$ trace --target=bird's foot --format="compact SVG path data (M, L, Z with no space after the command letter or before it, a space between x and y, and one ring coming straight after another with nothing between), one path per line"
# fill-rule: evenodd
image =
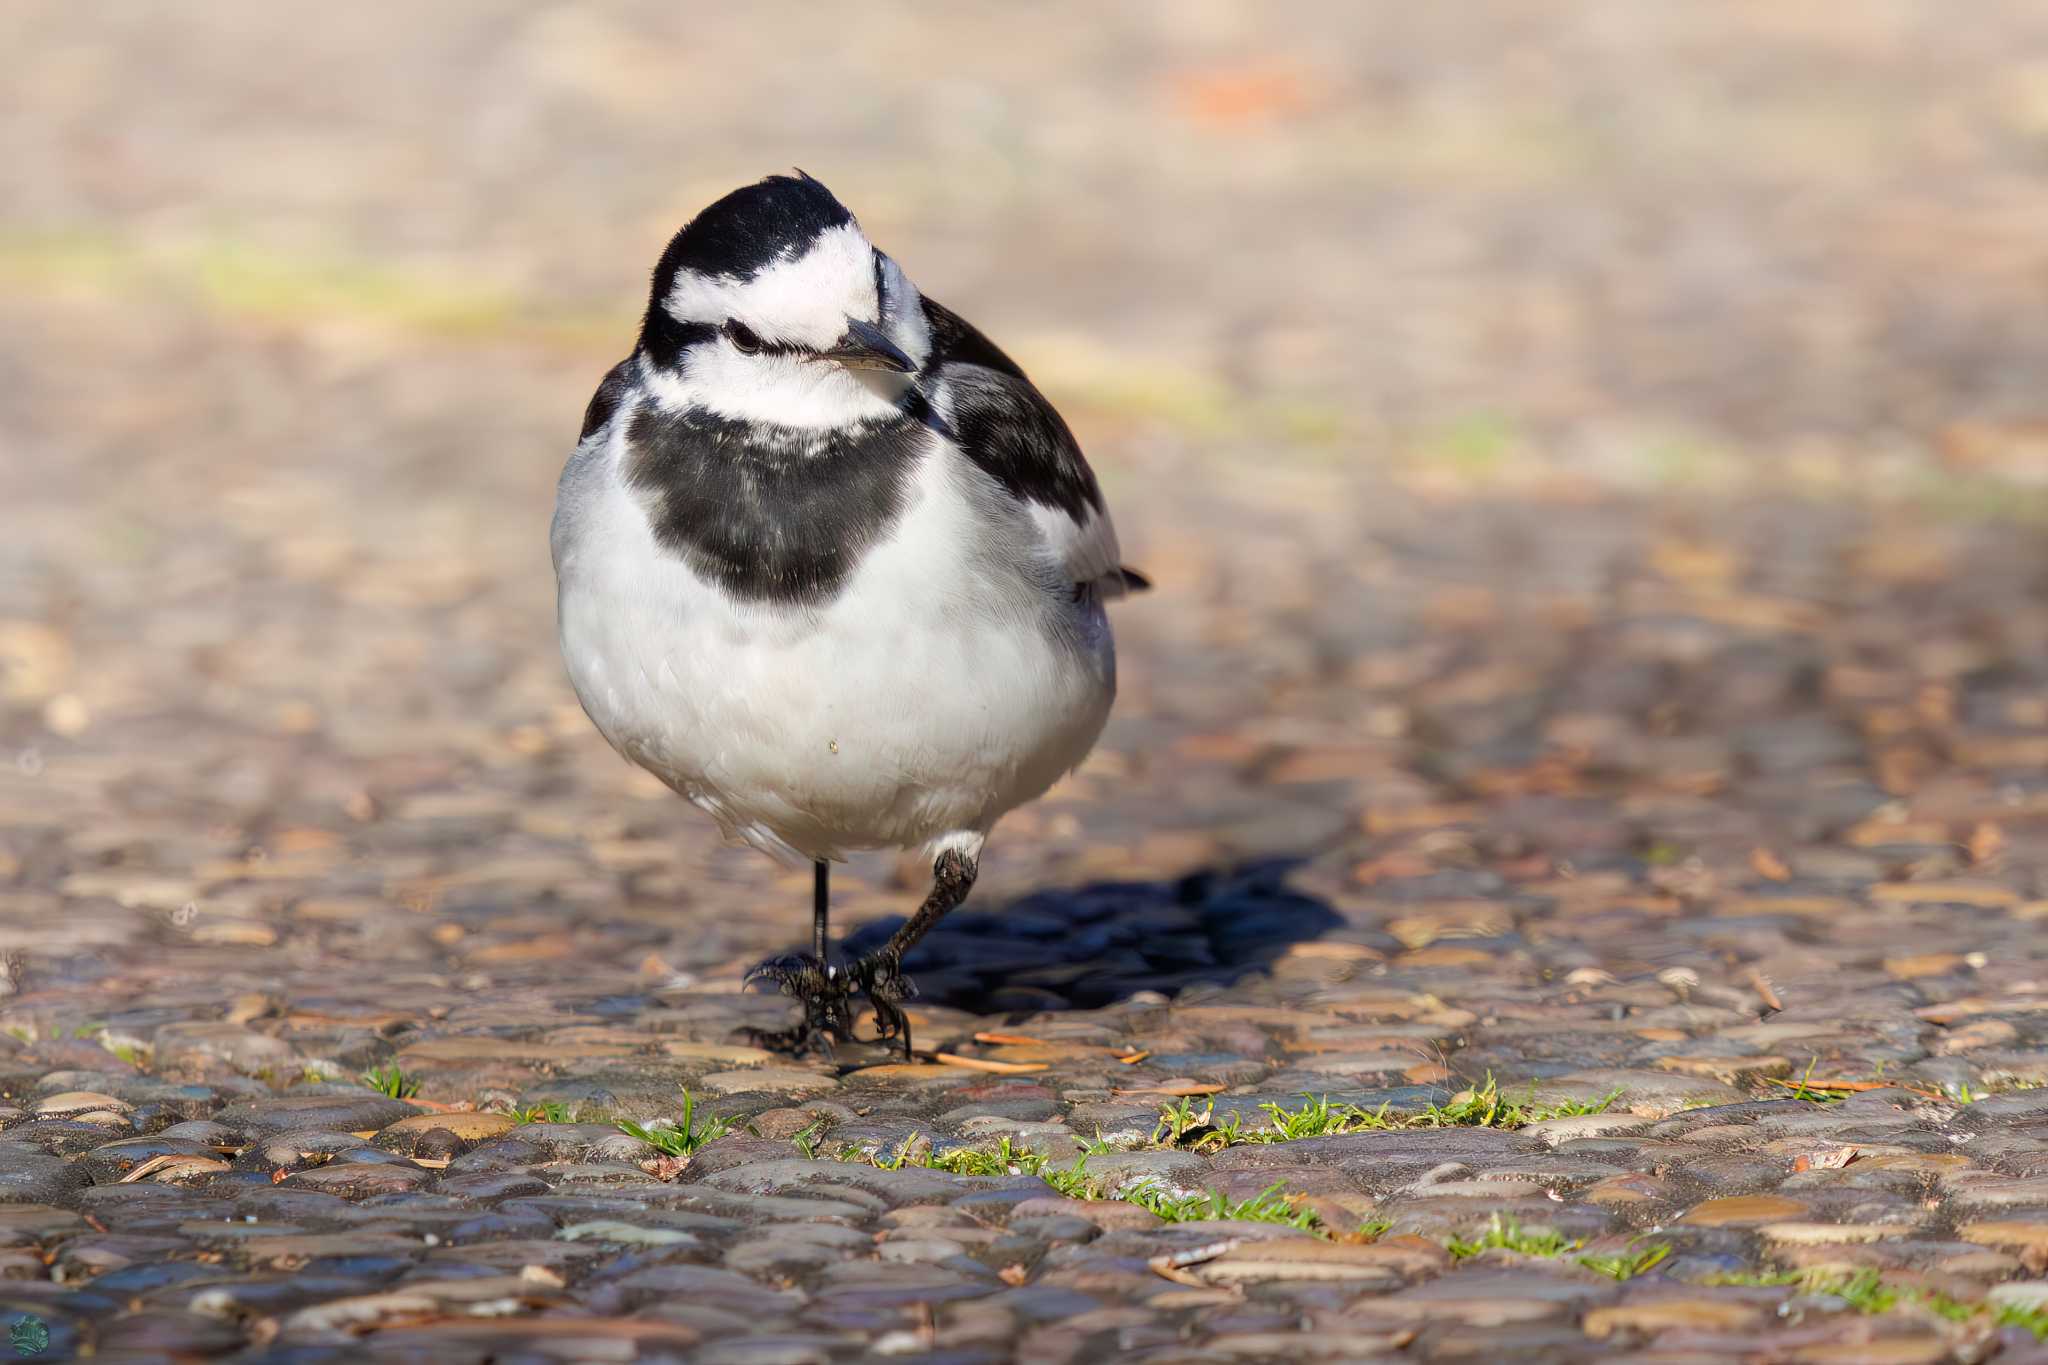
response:
M835 1043L853 1040L850 1000L853 985L849 975L809 954L789 953L765 960L750 970L743 979L746 986L772 982L783 994L796 998L803 1007L803 1018L795 1027L785 1030L744 1029L744 1033L757 1045L776 1051L797 1053L820 1052L830 1056Z
M915 984L902 975L900 955L885 948L853 963L847 971L868 1000L875 1013L877 1033L874 1041L880 1043L899 1043L904 1061L910 1061L912 1054L911 1026L906 1013L900 1008L901 1002L917 995Z

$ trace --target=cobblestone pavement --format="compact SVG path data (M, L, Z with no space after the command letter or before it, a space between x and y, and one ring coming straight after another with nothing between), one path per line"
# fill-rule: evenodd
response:
M417 14L12 6L0 17L12 186L0 237L0 1318L32 1359L442 1361L1242 1360L2048 1362L2048 561L2041 548L2048 31L2028 7L1867 6L1331 5L1281 33L1224 4L948 13L875 3L834 39L668 8L437 5ZM741 969L807 932L808 883L731 849L588 729L555 659L544 535L553 479L589 389L621 348L655 245L711 192L798 159L840 190L920 280L1014 346L1076 422L1156 591L1119 612L1124 690L1105 744L1077 775L999 829L976 897L912 955L920 1057L779 1058L735 1040L791 1007L737 988ZM839 923L884 934L916 895L919 869L874 856L838 876Z

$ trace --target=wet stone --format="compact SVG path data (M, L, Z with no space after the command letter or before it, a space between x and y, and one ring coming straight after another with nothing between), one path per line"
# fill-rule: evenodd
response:
M219 1123L232 1130L253 1135L289 1132L299 1130L350 1133L381 1129L418 1112L402 1102L364 1093L359 1095L306 1095L238 1102L223 1107L215 1117Z
M266 1137L254 1143L235 1160L245 1169L269 1171L310 1169L334 1162L410 1165L408 1158L372 1146L368 1140L352 1133L301 1129Z
M124 1117L108 1116L117 1119L116 1123L98 1123L85 1119L35 1121L10 1128L6 1135L8 1141L37 1149L56 1156L73 1157L97 1147L112 1137L124 1136L133 1130Z
M207 1357L233 1348L243 1341L241 1330L233 1321L191 1313L157 1310L122 1315L99 1325L96 1343L97 1352L119 1358L123 1353Z
M80 1159L79 1164L95 1183L110 1183L118 1180L135 1167L160 1156L184 1156L200 1161L216 1161L224 1159L211 1143L157 1136L124 1139L102 1144L87 1151Z
M27 1145L0 1139L0 1204L48 1204L61 1202L70 1192L87 1181L87 1172L80 1167Z
M296 1186L336 1195L353 1200L420 1189L431 1181L433 1174L419 1168L396 1164L337 1161L292 1173L291 1180Z
M418 1115L403 1119L381 1130L373 1140L376 1145L406 1155L453 1156L457 1150L467 1150L473 1145L515 1130L516 1121L508 1115L480 1112ZM423 1144L433 1144L438 1134L453 1139L455 1144L431 1152L423 1150Z

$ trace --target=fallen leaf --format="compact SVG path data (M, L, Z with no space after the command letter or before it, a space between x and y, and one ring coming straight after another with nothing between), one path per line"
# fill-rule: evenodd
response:
M1025 1266L1013 1263L1002 1267L997 1272L998 1278L1005 1283L1014 1287L1019 1287L1027 1283L1029 1279L1029 1271Z
M1197 1288L1211 1288L1207 1282L1187 1273L1186 1267L1206 1262L1226 1254L1240 1244L1240 1239L1229 1239L1175 1252L1165 1253L1148 1259L1147 1265L1153 1272L1176 1283Z
M1994 823L1987 821L1977 824L1971 832L1967 846L1974 864L1984 864L1994 860L2003 849L2005 842L2001 827Z
M1893 1081L1863 1080L1826 1080L1810 1078L1791 1080L1768 1077L1758 1077L1763 1083L1788 1089L1853 1093L1887 1089L1896 1089L1933 1099L1943 1099L1939 1092Z
M1767 977L1759 970L1752 968L1750 972L1750 984L1764 1004L1773 1012L1781 1012L1785 1007Z
M1855 1145L1842 1145L1799 1156L1794 1163L1793 1169L1795 1173L1811 1170L1842 1169L1854 1160L1859 1150Z
M1042 1046L1048 1044L1048 1040L1030 1036L995 1032L978 1032L973 1035L974 1041L994 1045L1033 1045Z
M142 1162L123 1175L117 1183L132 1183L160 1173L173 1172L169 1179L231 1169L230 1163L217 1159L177 1153L165 1153Z
M1117 1057L1117 1061L1123 1064L1134 1064L1145 1060L1152 1055L1149 1051L1141 1051Z
M1006 1062L980 1058L971 1058L944 1052L934 1052L931 1057L940 1064L983 1072L1007 1074L1039 1072L1048 1069L1049 1064L1041 1062Z
M1762 1077L1764 1083L1790 1089L1801 1089L1852 1092L1861 1092L1895 1087L1890 1081L1830 1080L1811 1078L1796 1080Z
M1791 877L1791 869L1770 847L1758 846L1752 850L1750 857L1750 865L1758 874L1772 881L1785 881Z
M1190 121L1217 129L1233 128L1253 123L1298 117L1310 111L1322 98L1319 84L1305 68L1269 61L1238 66L1177 73L1171 78L1177 111Z
M1118 1089L1113 1092L1118 1096L1157 1095L1172 1097L1209 1095L1222 1092L1226 1088L1223 1084L1179 1082L1156 1086Z

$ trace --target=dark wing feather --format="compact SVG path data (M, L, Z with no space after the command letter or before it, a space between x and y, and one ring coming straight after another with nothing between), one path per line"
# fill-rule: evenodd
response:
M964 319L928 298L923 303L933 340L932 362L949 394L952 431L964 454L1015 498L1044 511L1033 516L1058 559L1078 586L1095 586L1106 597L1150 586L1143 576L1118 565L1115 533L1095 478L1067 424L1011 358Z
M929 298L923 298L922 305L932 337L933 355L943 363L976 365L1029 382L1021 367L977 329L951 310Z

